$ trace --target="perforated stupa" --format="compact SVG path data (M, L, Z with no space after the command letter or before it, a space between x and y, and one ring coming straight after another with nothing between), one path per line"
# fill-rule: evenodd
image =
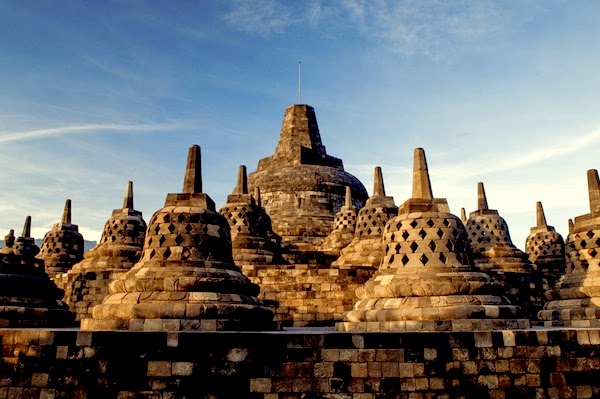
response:
M326 238L320 249L325 252L336 256L340 256L340 251L351 243L355 234L357 219L357 214L356 207L352 204L351 191L350 187L346 187L346 191L345 204L335 216L334 221L333 230Z

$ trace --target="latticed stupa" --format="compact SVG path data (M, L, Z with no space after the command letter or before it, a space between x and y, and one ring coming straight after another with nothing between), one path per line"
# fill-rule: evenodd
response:
M480 181L478 185L478 209L470 213L469 218L465 226L467 231L470 247L476 266L492 275L504 288L505 294L509 296L514 304L520 306L525 314L531 319L535 319L538 312L544 304L543 294L548 287L546 282L541 273L537 271L524 252L517 248L512 242L506 221L500 216L498 211L489 208L484 186Z
M134 209L133 196L133 183L128 181L122 208L113 210L112 215L105 224L99 244L86 253L83 260L75 265L67 273L56 277L61 284L65 291L65 300L76 313L78 320L91 316L93 307L101 303L108 294L108 284L133 267L141 256L145 234L147 227L141 212Z
M569 235L565 243L566 263L566 273L553 289L549 290L546 294L549 300L538 314L539 319L546 325L556 325L580 327L600 327L600 182L597 170L589 170L587 174L590 209L590 213L575 217L573 225L569 227Z
M67 304L61 301L63 293L48 276L44 269L44 261L34 257L41 251L35 244L35 240L30 236L31 224L31 217L27 215L22 235L15 240L13 229L5 238L5 247L0 250L0 327L64 327L72 325L75 315L69 311Z
M73 265L83 259L84 249L84 241L83 237L78 230L78 225L71 223L71 200L67 198L61 222L53 225L52 229L46 233L42 241L41 249L37 257L44 260L46 271L51 278L60 273L64 273L71 269Z
M393 197L386 195L382 172L380 167L375 167L374 176L374 186L373 195L367 200L365 205L358 213L354 237L350 244L342 250L340 256L331 266L353 265L354 266L367 266L378 267L384 255L384 248L382 242L383 231L388 220L397 215L398 209L394 202Z
M379 269L364 286L355 291L359 299L352 310L344 314L342 322L335 326L342 331L448 331L517 328L529 327L529 320L518 319L518 308L510 304L509 300L499 293L499 287L489 276L472 265L469 259L466 232L459 218L450 213L446 200L433 198L424 151L419 148L415 150L412 197L400 206L398 214L387 223L384 233L385 256Z
M281 254L282 250L280 240L272 230L270 221L263 208L257 203L257 199L248 193L246 167L243 165L239 167L237 184L232 193L227 199L227 203L218 212L226 218L231 230L232 247L234 260L238 266L245 264L286 263ZM257 197L260 197L260 192L257 186Z
M541 202L537 202L536 207L536 226L532 227L529 235L526 240L526 251L530 260L536 267L547 279L550 287L553 287L556 282L565 272L566 267L565 258L565 244L561 235L556 231L554 227L547 224L543 207Z
M216 211L213 200L202 191L200 147L190 147L182 193L167 195L165 206L154 214L149 223L141 260L128 272L109 286L110 295L99 305L93 309L93 318L82 320L82 329L121 329L150 331L205 330L250 330L273 329L273 313L257 297L260 288L248 280L234 263L232 256L230 230L226 220Z
M322 142L314 109L307 105L296 104L286 108L279 141L274 154L259 161L257 170L248 176L248 183L251 191L260 186L262 197L262 204L271 218L274 230L293 249L308 251L315 251L331 231L335 214L344 205L346 185L350 187L355 207L362 207L367 197L366 189L357 178L344 171L342 160L328 155Z
M322 251L336 256L340 256L340 251L351 243L354 237L357 219L357 214L356 207L352 204L351 191L350 187L346 187L346 191L345 204L335 216L333 228L332 232L327 236L320 249Z

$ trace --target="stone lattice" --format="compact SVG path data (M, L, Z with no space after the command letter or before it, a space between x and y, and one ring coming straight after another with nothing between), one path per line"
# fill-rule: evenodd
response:
M144 244L142 258L131 270L109 285L110 295L105 298L102 304L93 308L93 318L82 319L82 329L92 330L103 329L121 329L150 331L203 330L257 330L273 328L273 313L257 296L260 288L248 280L234 263L232 256L230 230L227 222L215 209L214 201L206 194L202 193L200 147L192 146L189 152L182 194L168 194L164 207L156 212L150 220Z
M367 266L378 267L384 255L384 249L382 241L383 232L386 224L391 218L397 215L398 209L394 203L394 199L390 196L386 196L382 173L380 167L376 167L374 174L374 193L367 201L365 205L358 213L355 231L353 240L348 246L341 250L340 256L331 266Z
M546 325L556 325L580 327L600 327L600 182L597 170L589 170L587 175L590 207L590 213L576 217L573 224L569 226L569 235L565 243L566 263L566 273L553 289L545 293L549 300L545 305L543 310L539 312L538 317Z
M497 210L489 209L483 183L479 182L478 187L478 210L470 213L466 226L470 247L476 266L489 273L504 287L505 292L514 304L521 307L525 315L532 320L536 319L537 312L543 307L544 301L543 294L548 287L547 283L543 276L529 260L527 255L512 243L507 223L499 214Z
M75 265L67 273L55 277L65 291L65 302L76 312L77 320L91 317L93 307L102 303L103 299L109 294L108 289L109 283L119 277L134 266L141 256L147 226L140 211L133 209L133 187L132 182L128 182L122 208L113 210L112 215L105 224L100 243L85 254L83 260Z
M468 244L465 230L460 219L450 213L446 200L433 198L424 151L420 148L415 150L413 181L413 197L405 202L399 209L399 214L387 223L384 233L385 256L379 269L367 283L356 291L359 300L351 311L344 314L342 322L335 326L342 331L434 331L524 328L529 326L528 320L518 319L518 308L510 304L508 299L498 294L498 286L489 276L472 265L467 252Z
M71 219L71 200L67 198L61 222L54 225L50 231L46 233L42 241L41 249L37 257L44 261L46 270L49 276L53 278L60 273L64 273L71 269L73 265L79 262L83 259L84 251L84 241L83 237L78 230L78 225L72 224Z
M536 226L531 228L530 233L526 240L526 252L529 256L529 260L535 265L538 270L542 272L548 281L551 288L565 272L566 267L565 256L565 244L563 238L553 227L547 224L541 201L536 203L536 218L537 222Z
M307 105L296 104L288 107L285 112L278 144L273 155L259 161L257 170L248 176L248 183L251 191L260 186L262 197L262 204L271 218L274 230L293 249L315 251L331 231L335 214L344 205L346 185L351 188L354 205L360 209L367 197L366 189L358 179L345 171L341 160L327 154L322 142L314 109Z
M5 239L5 247L0 250L0 327L64 327L72 325L75 315L69 311L67 304L61 301L63 293L48 276L44 270L44 261L35 257L41 249L35 245L35 240L30 236L31 222L31 217L27 216L22 235L15 240L13 229Z
M345 204L335 216L333 230L326 238L321 247L321 251L328 253L335 256L339 257L340 251L351 243L354 237L357 220L357 212L352 203L350 187L346 187L346 195Z
M275 263L282 264L287 263L282 256L281 239L272 230L270 219L258 201L260 200L259 187L254 191L258 192L254 197L248 193L246 167L242 165L239 169L237 184L232 194L228 196L227 203L218 211L227 221L231 230L232 247L234 260L238 266L246 264L260 264Z

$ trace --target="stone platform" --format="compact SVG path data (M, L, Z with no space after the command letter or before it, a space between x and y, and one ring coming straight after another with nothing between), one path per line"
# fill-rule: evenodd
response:
M85 332L74 330L0 329L0 398L61 399L177 399L181 398L214 399L337 399L514 398L528 399L573 398L593 398L600 396L600 329L546 329L511 331L400 333L341 333L323 329L297 329L281 332L154 332L108 331Z

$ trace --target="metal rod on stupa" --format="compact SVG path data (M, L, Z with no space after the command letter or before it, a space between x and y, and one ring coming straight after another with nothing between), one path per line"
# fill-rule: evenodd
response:
M379 196L384 197L385 195L385 188L382 173L381 167L377 166L376 165L374 172L374 189L373 196Z
M346 186L345 199L345 207L352 207L352 201L351 190L350 186Z
M246 167L245 165L240 165L238 170L237 183L235 188L234 189L234 194L240 195L247 194L248 194L247 172Z
M25 221L21 237L28 238L30 238L31 234L31 216L27 216L25 220Z
M478 206L478 210L488 210L488 204L484 186L483 182L478 182L478 185L477 190L478 188L477 196Z
M71 224L71 200L69 199L67 199L65 205L61 222L64 224Z
M126 189L124 197L123 205L123 209L134 209L133 196L133 185L132 181L128 181L127 186L126 184Z
M183 189L182 193L202 193L202 186L201 163L201 153L199 145L192 145L189 149L184 180Z
M593 214L600 213L600 181L597 169L592 169L587 171L588 181L588 187L590 207L590 212Z
M538 201L536 204L536 215L537 227L543 227L547 226L547 222L545 216L544 210L541 202Z
M433 199L431 184L428 169L425 153L423 148L416 148L414 151L413 175L412 198Z

